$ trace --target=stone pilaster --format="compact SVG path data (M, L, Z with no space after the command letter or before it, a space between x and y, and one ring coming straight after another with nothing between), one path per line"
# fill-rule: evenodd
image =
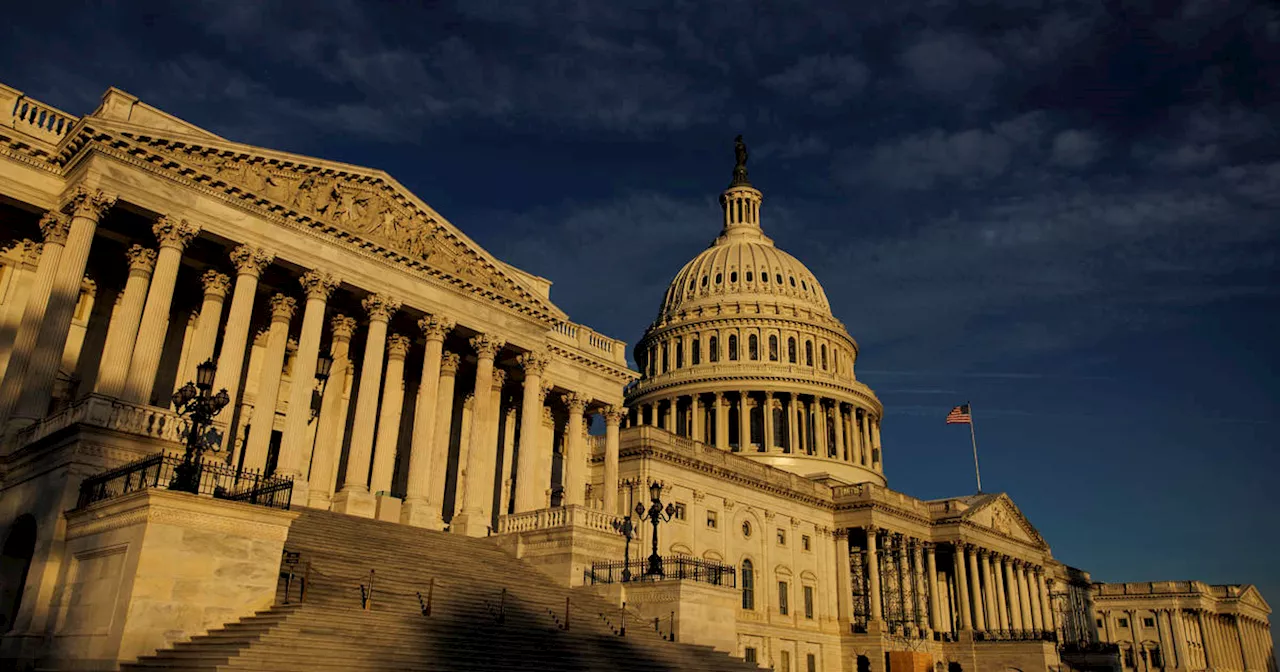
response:
M280 383L288 341L289 324L296 309L296 301L292 298L277 293L271 300L272 312L268 338L255 398L253 416L245 449L244 467L248 469L265 469L267 462L271 433L273 429L278 400Z
M232 250L229 256L238 270L222 341L215 378L214 390L227 389L231 400L230 408L237 408L241 404L240 381L244 365L255 296L260 275L274 260L274 255L256 247L242 245ZM237 432L234 424L223 436L223 447L231 445L232 438Z
M490 407L495 357L506 343L494 335L482 334L471 339L470 343L477 353L478 358L474 391L473 421L469 432L468 449L465 471L465 488L461 512L455 516L451 524L451 532L460 533L470 536L486 536L489 530L489 521L485 514L485 501L491 502L494 473L492 469L492 455L497 447L493 445L486 445L489 434L485 428L485 423L491 414Z
M129 269L125 285L108 330L95 383L95 392L116 398L122 394L127 377L134 344L142 317L157 252L133 244L126 253Z
M521 513L541 508L547 483L541 480L542 445L539 440L543 404L542 377L549 362L546 354L531 352L520 355L517 361L523 367L525 375L522 390L518 467L515 482L516 491L515 512Z
M23 239L12 247L12 253L19 257L19 262L16 266L16 273L11 281L7 301L7 305L0 316L0 371L7 371L11 352L31 293L31 289L38 267L41 245L29 239Z
M152 229L159 242L159 250L131 360L123 397L136 403L151 403L154 383L157 375L172 308L172 299L183 252L186 246L199 232L199 228L186 220L162 216L154 222Z
M331 329L330 355L333 359L330 377L325 384L314 442L315 448L312 458L306 503L313 508L327 509L330 505L335 486L337 455L341 448L345 425L345 418L343 398L348 381L348 372L351 367L350 358L350 344L356 325L355 319L342 315L337 315L330 321Z
M289 393L286 419L283 433L277 470L281 475L294 478L294 495L297 501L307 501L305 470L311 461L310 446L312 442L307 429L311 421L311 402L327 300L339 281L331 274L313 270L304 274L300 280L306 295L306 300Z
M368 490L373 449L375 426L382 376L382 367L386 346L388 324L391 317L400 307L400 302L380 294L371 294L361 302L369 317L368 335L361 367L360 384L357 396L354 422L348 455L347 468L342 488L334 502L334 511L365 517L373 517L376 512L376 500Z
M447 442L445 448L444 461L437 464L434 455L434 440L438 403L452 405L452 399L438 399L444 338L455 325L452 320L429 315L419 320L418 324L426 339L420 382L415 403L415 416L406 487L406 497L401 510L401 523L443 530L440 503L431 503L430 498L432 472L444 469L447 462Z

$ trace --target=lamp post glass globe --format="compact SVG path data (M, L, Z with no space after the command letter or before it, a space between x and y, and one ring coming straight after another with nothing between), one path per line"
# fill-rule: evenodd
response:
M176 467L169 488L175 490L198 494L202 468L201 455L206 449L216 449L217 441L211 441L205 429L211 424L212 420L231 400L225 388L216 394L211 394L217 367L211 359L197 366L197 381L185 384L172 395L172 401L178 414L188 417L189 425L187 432L185 451L182 463Z

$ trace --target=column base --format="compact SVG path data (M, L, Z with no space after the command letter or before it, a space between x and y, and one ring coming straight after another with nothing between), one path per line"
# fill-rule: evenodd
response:
M379 493L376 497L376 511L375 518L381 521L399 523L401 515L402 501L400 498L387 494Z
M311 508L326 510L330 509L332 504L332 495L328 492L317 490L312 490L308 489L307 497L305 505ZM294 501L297 502L296 498Z
M294 505L311 506L310 501L310 495L309 482L296 476L294 478L290 504ZM328 506L326 501L325 509Z
M374 518L377 511L377 500L375 495L366 491L348 490L343 490L333 498L331 510L338 513L368 518Z
M444 523L439 507L433 505L425 499L407 499L402 503L399 523L407 525L439 531L444 530Z
M470 537L485 537L489 535L489 522L481 513L464 511L454 515L450 525L450 532L456 534L463 534Z

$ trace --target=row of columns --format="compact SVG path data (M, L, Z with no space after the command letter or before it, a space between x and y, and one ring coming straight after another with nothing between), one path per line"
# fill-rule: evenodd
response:
M1199 670L1199 669L1272 672L1275 668L1274 654L1269 625L1266 621L1238 614L1221 614L1202 608L1164 608L1144 609L1130 608L1121 610L1103 610L1099 612L1104 624L1103 638L1112 642L1128 641L1132 652L1134 669L1143 672L1161 668ZM1157 631L1154 639L1145 633L1141 620L1148 613L1152 614ZM1128 628L1121 628L1115 618L1122 613L1127 620ZM1159 658L1153 658L1153 652L1159 652Z
M1029 562L983 548L972 543L956 542L954 546L954 575L958 589L961 629L972 629L1002 634L1053 631L1055 627L1043 567Z
M880 421L865 409L837 400L785 392L743 390L736 392L718 392L707 394L680 395L647 401L633 406L634 424L652 425L715 446L721 450L796 453L822 456L881 471ZM753 409L761 410L760 441L756 441L752 421ZM737 416L737 442L731 443L730 419L731 413ZM785 431L779 442L776 411L780 411Z
M404 366L411 339L388 332L391 318L402 307L395 298L373 293L363 300L366 334L354 410L348 409L343 393L356 373L350 345L358 320L344 315L327 316L328 302L341 280L331 273L312 268L299 277L304 303L280 293L269 298L270 322L260 337L253 416L238 462L255 470L266 467L286 353L293 346L292 370L276 473L295 479L295 502L372 516L379 493L389 494L399 440L400 411L405 402ZM43 418L50 407L52 388L98 222L116 199L98 190L76 188L63 208L41 218L43 242L20 291L21 315L8 308L2 318L15 326L0 348L5 364L0 390L0 423L10 431ZM517 513L545 507L551 476L551 446L541 431L549 387L543 379L549 356L529 351L516 359L525 374L521 406L519 473L509 473L516 454L516 416L501 409L505 372L495 367L495 359L507 344L499 336L480 333L469 340L477 361L469 421L463 435L455 527L470 534L484 534L492 517L493 476L501 456ZM135 244L126 251L128 273L109 322L93 391L140 404L151 403L174 304L174 291L185 248L200 230L184 219L162 216L152 224L157 250ZM426 340L419 389L413 392L415 413L401 521L416 525L441 528L459 354L445 351L444 342L456 323L442 316L428 315L417 322ZM259 282L275 259L272 252L242 244L229 252L235 280L213 268L202 275L203 295L183 346L180 380L193 378L196 364L216 358L215 389L227 389L237 409L243 397L241 386ZM606 472L605 503L616 505L619 408L601 406L572 391L563 398L570 414L564 478L567 504L583 504L588 459L582 414L590 407L604 412L606 424ZM334 364L318 414L313 418L311 403L315 373L326 325ZM352 417L345 473L337 493L337 470L349 413ZM295 346L289 334L299 308L302 319ZM498 446L499 423L506 421L506 446ZM222 436L225 445L234 446L234 426Z
M651 343L645 351L646 360L640 364L649 378L672 371L729 361L756 361L811 368L822 371L842 373L840 349L835 342L809 337L800 332L748 330L719 330L672 336L661 341Z

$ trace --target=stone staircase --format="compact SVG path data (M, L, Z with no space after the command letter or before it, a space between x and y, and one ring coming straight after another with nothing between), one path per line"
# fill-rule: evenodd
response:
M285 603L123 666L121 670L255 670L276 672L401 671L622 671L745 671L759 668L706 647L666 641L651 627L629 625L624 636L615 635L618 608L590 594L561 587L529 565L510 556L490 540L470 538L304 508L290 530L285 550L299 552L303 561L311 563L305 603ZM362 609L362 592L367 590L373 569L371 609ZM431 592L431 615L423 615L422 602Z

